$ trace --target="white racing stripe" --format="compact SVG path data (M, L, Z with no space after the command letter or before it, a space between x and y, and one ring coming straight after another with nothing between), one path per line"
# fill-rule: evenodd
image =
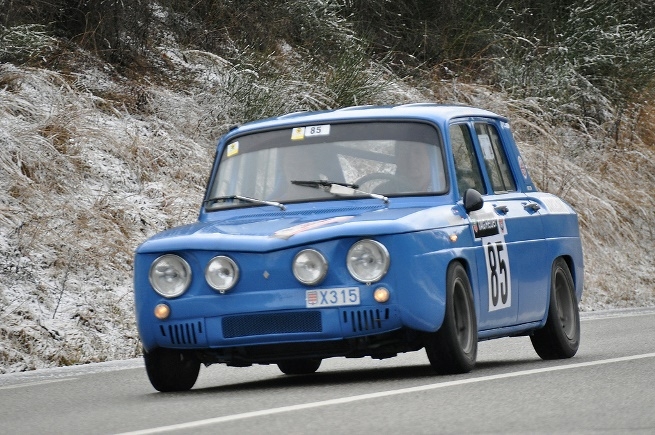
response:
M464 379L459 380L379 392L309 403L235 414L160 427L126 433L122 435L140 435L192 429L215 424L278 414L328 406L345 404L360 401L439 389L456 386L483 382L516 377L606 364L617 363L648 358L655 358L655 353L648 353L639 355L628 356L594 361L562 365L538 369L525 370L516 372Z

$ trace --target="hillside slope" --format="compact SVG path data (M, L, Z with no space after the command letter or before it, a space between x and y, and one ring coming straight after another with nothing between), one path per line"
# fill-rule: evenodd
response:
M133 249L144 239L166 228L195 220L218 137L233 124L265 114L334 106L340 84L338 74L355 87L354 102L383 104L425 101L473 104L508 116L531 174L541 189L563 196L580 214L586 265L582 310L655 305L655 232L655 146L636 125L627 130L636 133L618 144L607 131L590 132L556 123L530 98L518 100L489 87L456 79L430 79L428 74L419 81L403 79L372 60L346 80L346 64L318 75L308 70L302 54L281 40L277 51L267 60L278 72L277 76L263 75L251 62L235 63L208 52L163 45L151 53L165 74L132 78L118 72L115 67L80 49L59 54L56 69L7 63L0 66L0 363L0 373L132 357L141 354L133 316L131 266ZM652 114L644 113L641 122L652 122Z

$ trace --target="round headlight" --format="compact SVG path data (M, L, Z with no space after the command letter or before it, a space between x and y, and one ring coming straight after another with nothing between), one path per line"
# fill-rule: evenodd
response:
M354 279L363 283L370 283L379 281L386 273L389 267L390 261L388 252L384 245L374 240L366 239L356 242L349 250L347 256L347 268Z
M292 265L293 273L297 280L306 285L315 285L320 283L325 277L327 272L328 266L327 262L321 253L312 249L305 249L307 250L300 251L294 258Z
M155 291L162 296L168 298L173 298L178 296L186 291L191 281L191 270L189 265L184 259L177 255L171 254L166 254L156 259L152 264L150 268L149 277L150 282Z
M205 277L207 282L210 286L221 293L223 293L231 289L237 283L239 276L239 269L235 262L228 257L222 256L216 256L208 264L205 271Z

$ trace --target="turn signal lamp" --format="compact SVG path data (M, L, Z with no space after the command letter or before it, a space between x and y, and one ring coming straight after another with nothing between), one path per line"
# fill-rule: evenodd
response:
M164 320L168 318L171 312L170 308L167 304L159 303L161 304L156 305L154 309L154 314L156 318L160 320Z
M375 300L379 303L384 303L388 301L390 297L390 293L389 290L383 287L380 287L375 290L373 294Z

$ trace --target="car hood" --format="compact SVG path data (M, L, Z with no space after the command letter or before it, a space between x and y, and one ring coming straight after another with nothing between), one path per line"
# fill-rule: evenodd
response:
M372 207L346 207L318 211L305 209L269 212L250 209L251 213L232 214L224 219L191 224L174 228L155 235L144 243L137 249L137 253L149 253L185 250L222 250L248 252L263 252L343 237L371 236L402 233L461 225L465 223L460 207L449 206L388 208Z

